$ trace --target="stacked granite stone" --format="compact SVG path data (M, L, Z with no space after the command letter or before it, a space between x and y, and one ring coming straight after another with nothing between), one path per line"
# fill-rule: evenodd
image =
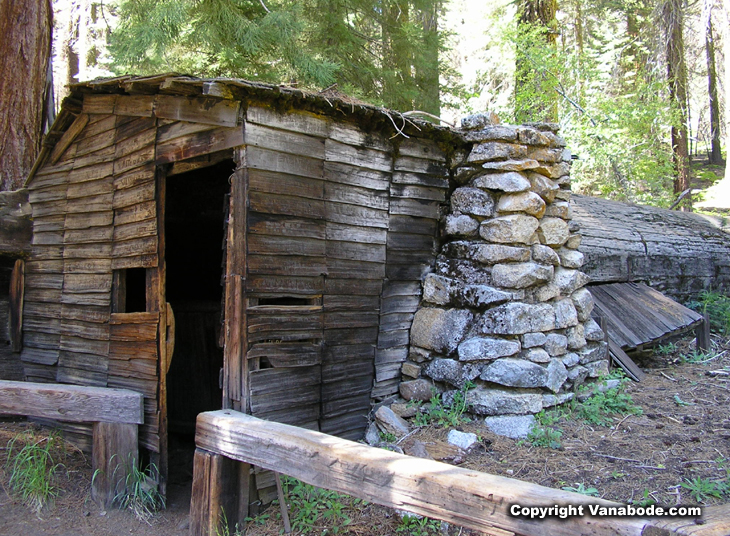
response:
M481 114L462 120L463 137L474 146L453 172L458 185L450 198L450 211L444 220L443 245L434 270L424 279L422 303L412 325L409 359L402 367L404 380L399 389L403 398L429 400L434 389L449 391L463 387L469 381L478 385L467 394L470 412L486 415L529 414L572 398L572 390L586 380L609 372L603 332L590 315L594 301L584 287L588 279L580 270L584 256L577 250L581 239L576 225L571 224L570 191L570 152L554 124L534 124L517 127L500 125L493 115Z

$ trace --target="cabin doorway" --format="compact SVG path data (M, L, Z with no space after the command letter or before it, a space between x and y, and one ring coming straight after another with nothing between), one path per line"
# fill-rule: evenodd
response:
M167 376L168 433L191 438L195 430L195 420L198 413L222 408L222 392L219 378L223 363L223 340L221 333L223 254L227 200L230 189L229 178L236 165L229 159L214 165L166 177L165 222L166 299L170 303L175 319L175 339L174 350Z

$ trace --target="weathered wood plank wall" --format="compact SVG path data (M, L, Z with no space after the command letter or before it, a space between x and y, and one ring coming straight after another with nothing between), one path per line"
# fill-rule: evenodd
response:
M392 139L326 115L300 111L277 112L266 104L214 98L155 94L163 87L152 82L124 84L124 91L141 91L149 94L87 93L69 128L29 184L35 232L26 271L27 289L22 358L28 380L128 388L144 393L145 424L140 428L140 443L153 452L164 451L165 377L167 369L164 238L164 177L232 157L239 168L233 174L225 267L226 368L223 378L228 405L257 416L357 439L364 431L372 397L384 398L397 392L401 363L406 359L409 329L420 298L420 280L433 259L440 212L449 188L445 153L433 142L417 139ZM146 292L142 309L127 311L124 304L126 270L143 270ZM269 477L260 475L260 488Z
M424 140L405 140L399 144L399 156L395 159L392 180L389 186L390 198L387 245L387 271L382 293L377 352L375 361L376 375L372 397L383 398L397 393L401 377L401 365L407 359L410 328L421 297L421 283L425 274L434 262L440 215L440 208L445 202L449 186L449 174L444 153L435 143Z

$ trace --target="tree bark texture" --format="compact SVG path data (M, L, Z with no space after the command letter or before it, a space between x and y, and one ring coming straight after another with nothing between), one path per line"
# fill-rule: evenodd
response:
M671 130L673 156L676 172L674 183L674 193L679 194L689 187L690 177L688 143L687 116L687 73L684 55L683 22L683 0L667 0L663 7L663 18L665 25L667 72L670 100L680 116ZM691 201L687 196L688 201L682 207L691 209Z
M2 60L0 64L0 190L10 190L20 188L32 167L40 149L44 129L46 96L51 89L47 79L49 65L52 22L52 10L49 0L0 0L0 56Z
M713 0L705 0L703 7L703 13L705 25L705 45L708 74L708 88L710 119L710 132L711 146L709 154L709 163L715 165L722 165L720 123L720 104L718 96L714 36L712 20L712 14Z

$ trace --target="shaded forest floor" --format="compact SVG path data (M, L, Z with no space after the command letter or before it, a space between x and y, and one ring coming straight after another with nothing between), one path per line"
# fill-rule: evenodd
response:
M555 488L569 488L620 502L642 504L652 501L662 504L720 504L730 500L730 414L730 340L713 337L713 352L703 356L694 352L694 340L683 340L639 361L648 377L641 383L627 381L625 391L642 411L637 414L619 414L608 417L604 426L592 424L567 411L555 412L542 419L552 431L553 447L541 447L528 440L517 441L492 434L477 418L457 425L460 431L477 433L481 440L457 461L461 467L524 480ZM55 462L61 463L54 482L59 496L37 514L9 489L8 441L32 432L33 441L43 440L49 433L26 422L0 422L0 535L104 536L127 534L157 536L187 533L191 469L191 445L183 445L170 457L178 464L171 475L167 508L146 522L135 518L131 511L101 510L90 498L91 469L89 460L80 452L63 443L53 451ZM446 527L426 519L405 518L389 509L291 483L289 487L290 514L298 532L382 535L470 534L455 527ZM278 507L271 507L248 524L246 533L255 536L275 536L283 530ZM409 436L428 445L445 444L448 429L427 425Z

